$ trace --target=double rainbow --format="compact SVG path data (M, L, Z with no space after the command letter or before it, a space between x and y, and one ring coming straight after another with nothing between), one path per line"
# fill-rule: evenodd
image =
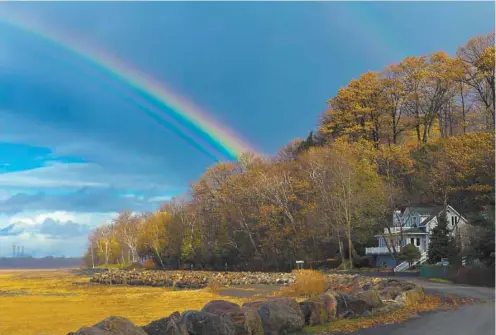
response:
M241 153L248 151L254 151L249 145L227 128L221 125L199 108L185 98L175 93L163 84L145 75L137 69L102 51L78 42L74 39L26 17L11 14L0 13L0 22L25 32L29 33L66 51L101 69L112 79L123 83L139 94L143 99L132 99L144 110L146 114L167 127L172 129L175 133L192 144L199 150L213 158L219 160L223 158L232 159L238 158ZM169 116L168 120L163 118Z

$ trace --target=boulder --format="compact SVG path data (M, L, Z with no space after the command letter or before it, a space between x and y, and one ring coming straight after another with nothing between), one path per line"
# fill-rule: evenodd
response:
M369 304L372 308L376 308L381 306L384 304L383 303L379 294L377 290L371 289L369 290L355 293L353 296L357 299L362 300Z
M394 300L400 303L407 304L412 304L423 300L424 298L424 291L422 287L418 286L414 288L407 291L401 292Z
M371 311L373 307L369 301L368 297L363 297L357 294L351 294L340 292L336 297L337 301L337 314L338 318L343 318L358 317L362 315L367 311Z
M235 328L235 335L263 335L264 333L262 322L257 310L243 307L239 313L230 313L225 317L229 317Z
M185 311L181 317L179 323L185 326L188 334L193 335L208 335L212 334L225 335L235 335L235 330L234 326L231 321L227 318L210 313L198 311Z
M232 312L238 312L242 309L241 308L240 306L234 303L228 301L222 300L213 300L208 303L203 307L201 311L204 312L215 314L221 316L227 313Z
M382 306L378 308L373 309L373 313L374 315L387 314L392 312L398 309L402 306L402 304L395 301L391 301L386 303Z
M402 280L391 279L387 279L380 282L376 287L379 291L380 297L384 300L394 300L404 292L414 289L417 287L414 283Z
M262 323L264 334L269 335L285 334L286 332L297 331L302 329L304 325L304 319L298 304L297 309L291 307L293 303L288 300L292 300L296 303L293 299L274 299L272 300L255 302L243 304L243 308L249 308L256 309Z
M319 301L315 300L307 300L299 303L305 322L305 325L309 326L318 325L327 322L328 318L327 312L323 303Z
M238 305L234 303L222 300L215 300L208 303L203 307L202 312L206 312L225 317L231 321L235 329L235 335L263 335L263 329L261 321L256 309L242 308Z
M185 325L179 322L180 318L179 312L175 312L168 317L165 317L161 319L153 321L149 324L141 328L149 335L188 335Z
M347 302L347 298L348 294L344 292L328 291L326 293L334 298L336 302L334 314L334 316L331 315L330 320L335 319L341 319L350 316L349 310Z
M372 284L368 283L367 283L362 286L362 290L366 291L372 288Z
M111 316L94 325L92 328L96 328L105 331L110 334L115 335L147 335L145 331L141 328L135 325L129 320L127 318L116 316ZM75 333L78 335L93 335L93 333ZM96 332L95 335L99 335L101 333Z
M78 335L112 335L112 333L108 331L103 330L98 328L90 327L82 327L75 333L70 333L67 335L71 334Z
M298 303L295 299L289 298L280 297L278 298L270 298L269 301L273 301L287 306L295 310L298 315L303 319L303 314Z
M360 278L362 278L358 275L356 275L351 278L351 279L347 284L349 290L354 291L361 289L361 283Z
M330 321L336 318L337 312L337 301L336 297L337 293L331 290L322 294L318 297L320 302L322 302L324 306L324 308L327 314L327 321Z
M375 286L380 290L393 287L398 288L403 291L409 290L417 286L414 283L403 280L391 279L385 279L380 282Z
M400 287L386 287L379 292L379 294L382 300L394 300L402 291Z

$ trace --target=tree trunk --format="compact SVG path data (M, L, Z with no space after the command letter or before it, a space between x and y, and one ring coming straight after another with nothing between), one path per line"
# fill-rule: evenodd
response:
M108 248L109 250L108 245L106 242L105 247L105 265L107 268L109 257L109 255Z
M161 266L162 269L164 269L164 265L158 249L159 248L155 248L155 251L158 259L159 259Z
M392 114L392 134L393 144L397 145L397 125L395 113L394 111Z
M92 264L92 268L95 268L94 256L93 247L93 242L91 242L91 252Z
M352 254L353 247L351 237L351 225L349 225L348 228L347 236L348 240L348 246L350 266L351 270L353 267L353 252Z
M340 235L339 231L338 234L338 241L339 251L342 262L344 269L348 268L346 266L344 255L344 250L342 241Z
M460 85L460 92L461 100L462 112L463 128L462 126L463 131L463 135L467 134L466 133L466 125L467 123L466 118L465 101L463 91L463 82L461 82Z

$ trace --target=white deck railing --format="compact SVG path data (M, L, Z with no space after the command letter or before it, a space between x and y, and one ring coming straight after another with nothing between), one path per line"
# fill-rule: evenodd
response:
M366 251L366 254L376 255L381 254L389 254L390 252L387 247L368 247L370 248L366 248L365 253ZM397 248L398 250L398 247Z

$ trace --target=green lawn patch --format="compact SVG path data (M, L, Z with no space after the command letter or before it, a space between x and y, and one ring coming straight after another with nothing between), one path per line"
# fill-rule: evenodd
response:
M451 281L446 279L436 278L429 278L428 280L432 282L442 283L446 284L450 284L453 282Z

